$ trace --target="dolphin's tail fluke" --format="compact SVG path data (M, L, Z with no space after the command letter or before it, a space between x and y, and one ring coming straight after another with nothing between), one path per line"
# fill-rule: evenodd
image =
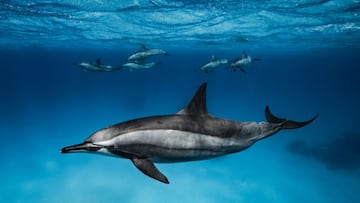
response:
M293 129L303 127L309 124L313 121L319 116L317 115L315 116L311 119L310 120L301 122L289 120L281 118L279 118L273 115L270 110L269 106L266 106L265 111L265 115L268 122L271 123L280 124L282 130L283 129Z

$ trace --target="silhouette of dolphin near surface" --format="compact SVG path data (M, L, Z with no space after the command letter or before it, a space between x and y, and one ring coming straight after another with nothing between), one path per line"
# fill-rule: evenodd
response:
M164 183L169 183L167 177L160 172L153 163L170 163L201 160L208 159L242 151L249 147L257 141L274 134L282 129L293 129L303 127L315 120L317 116L305 122L299 122L275 117L270 111L268 105L265 109L265 115L268 122L240 122L213 117L207 112L206 103L206 82L199 87L199 88L188 105L176 114L147 117L132 120L113 125L97 131L88 138L82 143L62 148L61 153L84 152L89 152L100 153L130 159L137 168L145 174L155 179Z
M159 49L149 49L144 45L142 45L140 50L132 54L127 58L127 62L131 62L139 64L144 64L144 60L150 57L159 55L163 55L167 56L169 55L166 51Z
M103 65L100 58L96 58L98 59L93 63L86 62L74 63L73 64L80 67L84 72L110 72L122 69L122 68L114 66L108 65Z
M217 58L213 55L211 59L211 61L207 62L208 63L202 65L200 68L200 70L206 73L208 73L214 70L221 65L227 64L228 62L228 60L226 59L219 59Z
M245 73L246 71L245 67L246 68L252 61L259 61L262 59L256 58L252 58L252 57L247 55L244 49L240 57L236 59L231 62L229 68L235 71L239 69L241 71Z

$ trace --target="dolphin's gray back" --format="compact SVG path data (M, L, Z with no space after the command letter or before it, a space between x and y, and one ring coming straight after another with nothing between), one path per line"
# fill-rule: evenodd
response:
M88 142L94 142L106 140L111 139L115 137L126 133L143 130L164 130L168 129L202 134L209 136L217 137L222 138L227 138L232 136L235 134L241 134L241 131L246 131L246 127L251 122L239 122L217 118L213 117L209 115L199 115L201 116L191 115L175 114L175 115L147 117L139 119L130 120L122 123L116 124L100 130L96 132L85 140ZM103 136L99 136L97 132L104 131ZM246 133L242 135L246 135Z

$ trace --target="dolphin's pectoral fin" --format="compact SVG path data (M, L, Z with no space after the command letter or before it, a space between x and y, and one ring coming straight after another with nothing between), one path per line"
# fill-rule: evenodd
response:
M159 171L151 160L144 158L132 158L132 161L137 168L146 175L159 181L164 183L169 184L169 182L166 176L164 175Z
M245 68L244 67L240 67L240 70L244 73L246 73L247 72Z

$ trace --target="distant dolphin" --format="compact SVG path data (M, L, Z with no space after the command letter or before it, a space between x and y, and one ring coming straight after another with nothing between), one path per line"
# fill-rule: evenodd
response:
M148 69L152 68L157 65L161 63L159 62L152 62L144 64L139 64L132 62L126 62L128 63L124 63L122 66L127 69L131 71L135 70Z
M241 56L238 58L234 60L230 63L230 68L234 71L236 71L238 69L243 72L246 72L245 67L253 61L258 61L262 59L257 58L253 58L253 59L244 52L246 51L243 51Z
M315 120L317 116L305 122L299 122L275 117L267 106L265 110L265 115L268 122L240 122L213 117L207 112L206 103L206 82L200 86L200 87L188 105L176 114L147 117L128 121L113 125L98 131L93 134L82 143L62 148L61 153L80 152L93 152L106 154L120 157L130 159L137 168L145 174L155 179L164 183L169 183L168 179L155 167L154 162L161 163L171 163L178 162L202 160L225 155L241 151L249 147L257 141L274 134L282 129L293 129L303 127Z
M133 62L139 64L143 64L145 59L146 59L152 56L161 55L169 55L166 51L159 49L149 49L144 45L141 46L143 47L139 50L141 51L136 52L128 57L127 60L129 62Z
M229 63L227 59L220 59L216 58L213 54L211 61L205 64L200 67L200 70L206 73L207 73L214 70L216 68L220 66L221 65Z
M76 65L80 67L83 71L88 72L109 72L121 69L121 68L113 66L107 65L102 64L100 58L97 58L96 62L94 63L84 62L78 63L74 63L74 65Z

